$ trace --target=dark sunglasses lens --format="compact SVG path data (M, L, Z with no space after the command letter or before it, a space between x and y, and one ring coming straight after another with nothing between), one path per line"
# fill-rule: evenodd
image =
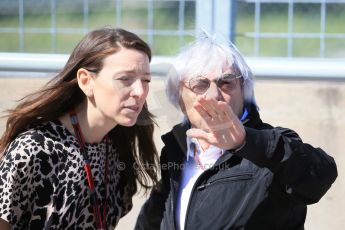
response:
M238 81L238 77L235 75L231 74L227 74L218 80L218 87L222 89L224 92L228 92L236 88L237 83Z
M237 80L235 79L231 80L220 80L218 83L218 87L222 89L224 91L230 91L234 89L235 87L236 89Z
M234 79L238 78L238 76L234 74L225 74L220 78L223 80L236 80Z

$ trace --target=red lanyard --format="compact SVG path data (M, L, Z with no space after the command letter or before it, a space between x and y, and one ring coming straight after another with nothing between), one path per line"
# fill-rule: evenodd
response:
M103 217L101 214L101 207L99 204L92 174L90 163L87 152L85 148L85 143L83 135L77 117L76 113L73 111L69 113L71 122L74 129L75 134L82 154L84 164L84 168L87 177L90 194L90 198L91 204L93 208L94 220L95 220L96 228L100 230L103 229L107 229L106 217L107 215L107 207L106 203L107 197L108 172L108 146L109 140L106 136L106 147L105 145L106 150L105 171L104 175L105 191L105 202L102 204L103 208Z

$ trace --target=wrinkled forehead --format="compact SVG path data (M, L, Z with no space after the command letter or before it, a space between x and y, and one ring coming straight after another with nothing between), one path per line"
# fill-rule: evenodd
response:
M132 70L139 73L143 73L150 72L150 65L148 61L146 60L138 60L134 62L133 63Z

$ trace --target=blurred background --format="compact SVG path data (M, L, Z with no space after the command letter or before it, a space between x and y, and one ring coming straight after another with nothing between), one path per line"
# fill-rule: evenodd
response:
M167 103L164 91L164 80L166 68L182 47L191 42L201 29L222 34L234 43L245 57L256 77L256 96L263 120L275 126L283 126L291 128L298 132L304 141L320 147L334 157L337 163L339 176L336 182L320 202L309 207L306 225L306 230L318 230L329 229L342 230L345 223L345 216L340 213L345 213L345 157L344 153L345 119L345 0L136 0L0 0L0 115L4 115L4 110L12 108L23 96L42 86L57 72L63 67L70 53L77 43L88 31L106 26L121 27L137 34L147 42L153 50L152 69L154 79L151 85L148 101L151 111L156 115L158 124L154 135L158 150L162 148L161 135L170 130L172 126L180 121L182 114ZM134 199L134 208L127 216L121 219L117 229L132 229L141 206L146 197L139 193ZM0 118L0 133L4 131L6 118Z
M345 5L343 0L198 0L152 0L146 1L120 0L0 0L0 52L62 53L70 53L72 49L80 39L87 31L107 25L126 28L138 34L152 46L155 55L174 55L180 47L192 40L197 29L221 32L235 42L245 56L274 57L312 57L345 58Z

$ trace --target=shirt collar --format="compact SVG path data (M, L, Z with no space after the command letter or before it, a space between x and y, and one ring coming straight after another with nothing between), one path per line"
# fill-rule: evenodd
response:
M191 157L194 158L194 147L196 147L198 155L205 153L218 152L218 154L221 150L221 155L223 154L224 150L212 145L210 145L208 149L204 152L199 143L197 139L187 136L187 155L186 153L187 161L188 161L190 156Z
M189 157L194 157L194 147L195 143L194 138L192 138L188 136L186 137L187 145L187 161L189 161Z

